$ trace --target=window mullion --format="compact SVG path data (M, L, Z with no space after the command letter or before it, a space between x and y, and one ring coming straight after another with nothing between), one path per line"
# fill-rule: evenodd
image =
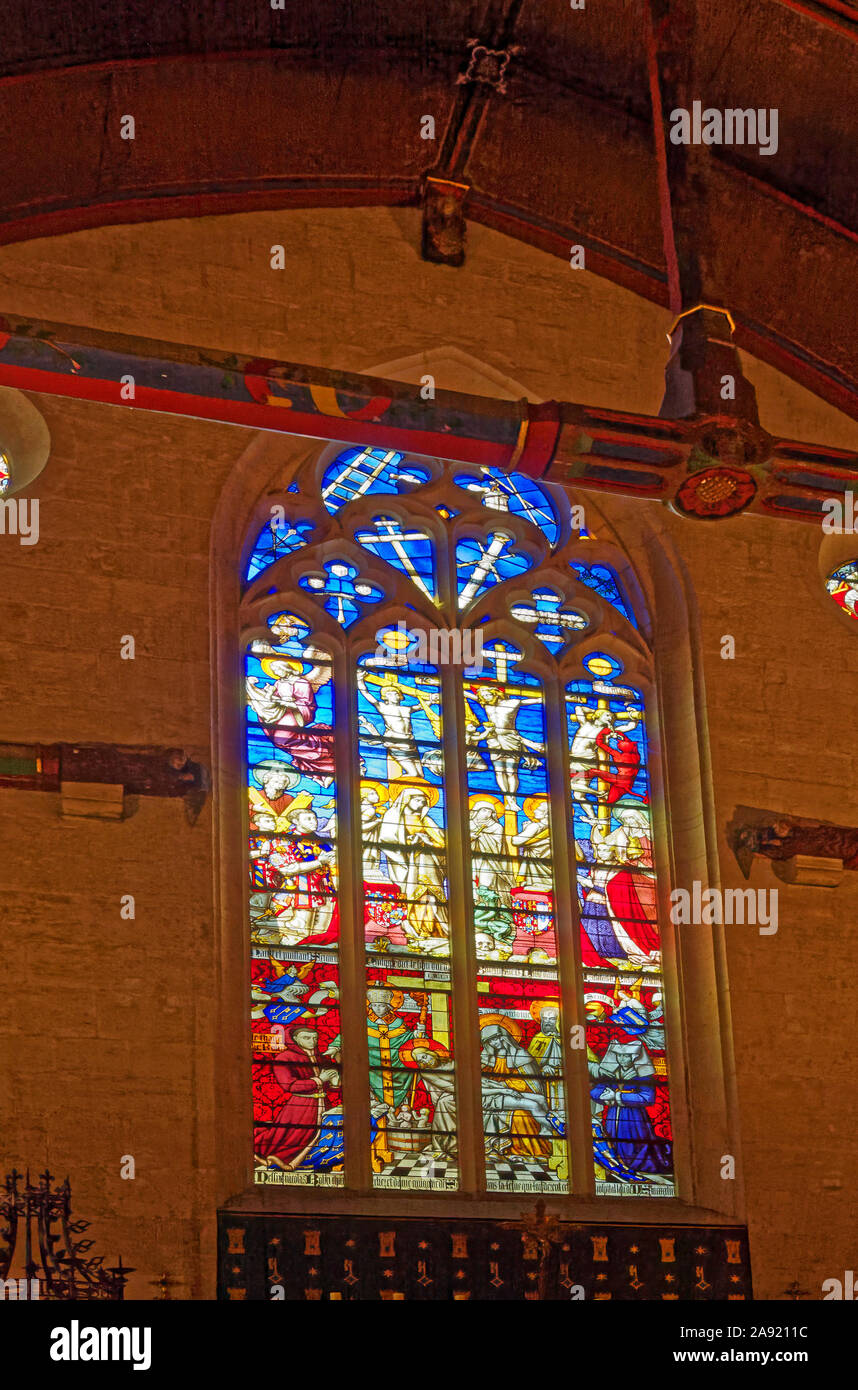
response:
M481 1192L485 1190L485 1163L482 1133L482 1111L478 1011L477 1007L475 943L472 927L472 898L470 878L470 850L466 761L466 731L460 667L447 665L441 668L443 703L443 738L447 788L447 830L454 1038L457 1082L457 1111L460 1187L463 1192Z

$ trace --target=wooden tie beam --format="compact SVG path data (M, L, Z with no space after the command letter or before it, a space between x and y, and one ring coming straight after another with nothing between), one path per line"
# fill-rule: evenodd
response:
M701 307L675 325L663 410L692 410L682 418L643 415L568 402L511 402L438 390L433 400L423 401L416 386L305 365L243 356L17 318L0 318L0 386L137 410L152 411L370 447L382 447L514 470L565 485L669 502L686 516L716 519L741 511L821 523L824 500L858 488L858 454L769 435L756 421L753 408L743 415L713 412L713 391L704 389L707 375L718 381L729 366L737 377L739 401L746 386L722 311Z

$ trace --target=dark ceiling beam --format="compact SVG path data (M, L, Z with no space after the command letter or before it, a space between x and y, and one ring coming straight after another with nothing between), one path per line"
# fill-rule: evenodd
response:
M834 30L854 41L858 39L858 14L853 7L840 0L775 0L779 5Z
M801 197L772 174L762 172L762 166L757 162L750 168L749 161L736 154L732 148L727 146L713 146L710 150L710 156L716 164L728 168L732 176L746 181L762 194L790 208L809 220L817 223L836 235L858 244L858 230L825 212Z
M653 134L658 162L662 228L671 309L677 313L704 299L705 268L702 263L701 223L707 212L705 197L705 161L701 145L676 145L666 137L670 113L677 108L690 109L697 90L695 59L699 44L696 0L645 0L643 8L645 45L652 106Z
M647 0L644 9L644 39L652 103L652 113L669 302L676 319L671 335L671 351L665 374L665 394L660 413L665 418L706 418L720 423L712 432L707 455L733 464L754 462L767 447L759 435L759 419L754 388L745 377L733 336L735 322L727 309L715 307L706 255L712 232L712 198L708 174L708 148L698 144L675 144L667 138L667 124L674 109L691 110L695 94L701 89L696 64L701 49L697 0Z
M645 4L643 22L653 133L656 154L659 203L666 271L668 305L673 313L679 313L683 307L683 297L675 233L672 200L672 189L667 150L664 99L672 94L663 78L659 49L660 29L664 21L651 4Z
M467 219L489 227L568 262L570 245L582 245L585 249L586 265L591 272L612 282L653 303L669 308L664 270L595 234L580 227L552 221L536 214L530 209L512 206L486 191L471 189L468 196Z
M434 172L451 179L462 179L481 123L497 85L475 75L467 75L475 65L467 57L467 49L463 49L463 71L458 77L456 100L440 147L438 165ZM478 45L491 52L502 52L512 46L512 36L521 7L522 0L499 0L489 6Z
M451 180L463 179L472 148L496 84L474 76L466 78L474 65L468 58L468 48L462 45L463 71L458 75L456 96L439 151L438 163L432 174ZM524 0L491 0L482 21L480 34L475 36L479 45L492 52L501 52L512 47L515 28Z

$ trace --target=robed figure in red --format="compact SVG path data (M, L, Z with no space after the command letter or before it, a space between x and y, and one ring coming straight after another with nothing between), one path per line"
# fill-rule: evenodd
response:
M338 1073L332 1068L320 1069L317 1050L318 1032L310 1025L298 1021L283 1029L283 1046L269 1064L272 1077L284 1094L283 1104L275 1112L273 1124L254 1126L255 1153L282 1168L292 1170L298 1168L313 1149L319 1137L326 1104L325 1097L326 1087L338 1085Z

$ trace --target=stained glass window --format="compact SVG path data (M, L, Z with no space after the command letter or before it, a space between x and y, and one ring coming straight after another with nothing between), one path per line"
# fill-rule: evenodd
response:
M359 531L355 537L365 550L392 565L407 575L424 595L434 601L437 596L432 545L430 536L418 527L404 525L395 518L381 515L374 518L374 529Z
M11 483L11 473L8 461L7 456L0 451L0 497L8 490Z
M460 540L456 547L456 564L458 576L459 608L465 608L475 599L497 584L525 572L532 562L529 556L516 549L515 536L507 531L489 532L485 539L475 537Z
M407 492L428 480L430 475L424 467L411 463L395 450L369 449L349 449L339 456L326 471L322 480L322 499L329 512L336 513L345 505L368 495L393 494Z
M514 473L508 474L495 467L486 467L467 473L459 473L454 477L457 486L479 497L483 506L490 509L524 517L538 527L553 545L557 540L559 532L556 510L545 490L526 475Z
M455 1189L457 1183L457 1147L451 1002L450 932L444 761L442 742L441 685L437 670L414 659L396 632L380 632L380 652L359 661L356 676L367 991L367 1018L373 1183L378 1187Z
M568 1183L564 1089L565 1070L557 962L554 877L549 805L544 700L540 680L518 670L521 652L498 640L483 651L485 674L465 680L467 769L474 936L477 966L483 1119L488 1191L566 1191Z
M848 614L854 619L858 619L858 560L853 560L841 566L832 572L827 581L826 587L833 600Z
M674 1190L656 868L644 699L611 646L619 621L641 626L614 569L590 559L563 492L518 474L411 458L395 450L351 448L319 470L308 463L254 538L244 575L245 671L255 1180L263 1185L364 1186L400 1191L671 1196ZM573 1144L569 1095L589 1096L592 1142L586 1155Z

